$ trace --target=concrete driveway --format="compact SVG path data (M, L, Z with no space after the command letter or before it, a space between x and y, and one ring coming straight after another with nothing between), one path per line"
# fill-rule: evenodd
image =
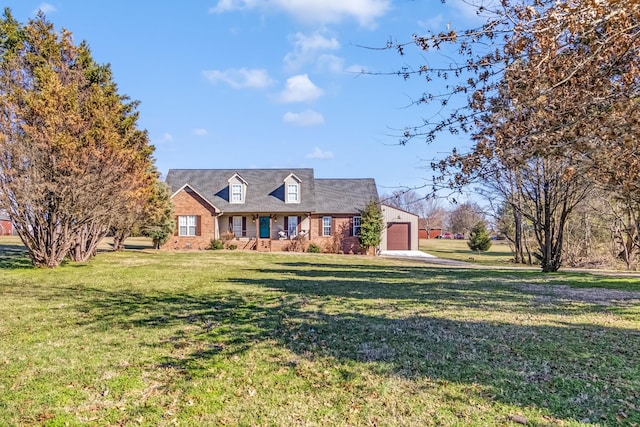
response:
M393 250L391 251L381 251L379 256L385 257L403 259L409 259L432 264L456 266L462 267L464 266L471 267L474 265L466 262L444 259L442 259L421 251L401 250Z

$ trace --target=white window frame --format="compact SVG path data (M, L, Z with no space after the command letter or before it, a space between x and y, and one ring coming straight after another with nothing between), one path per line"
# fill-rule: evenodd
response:
M197 216L193 215L186 215L184 216L178 216L179 232L179 236L197 236Z
M322 219L322 235L325 236L331 236L332 234L332 217L330 216L323 216Z
M233 216L232 219L232 230L233 234L237 237L242 237L243 231L243 217L241 216Z
M358 236L360 235L361 223L361 216L354 216L353 219L353 234L354 236Z
M233 183L235 184L231 184L231 203L244 203L244 188L243 184L239 183Z
M290 183L288 184L287 185L287 199L288 203L299 203L300 198L299 197L299 184L295 183Z
M289 238L293 238L297 236L298 232L297 233L298 223L298 217L296 216L289 216L288 219L288 234Z

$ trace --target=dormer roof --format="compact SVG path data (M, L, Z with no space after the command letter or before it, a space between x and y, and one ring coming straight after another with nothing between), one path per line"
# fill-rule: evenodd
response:
M301 183L302 181L298 176L293 173L291 173L285 178L283 182L286 182L292 179L296 181L297 183Z
M247 181L238 173L236 173L230 178L229 178L228 182L230 183L234 180L235 180L239 181L245 185L248 185Z

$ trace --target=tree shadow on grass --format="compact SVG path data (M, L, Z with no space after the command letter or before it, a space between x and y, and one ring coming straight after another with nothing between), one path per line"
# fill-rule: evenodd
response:
M0 269L16 269L33 268L32 263L24 246L15 244L0 244Z
M475 269L454 269L429 266L361 265L352 268L340 264L280 263L271 267L258 270L266 279L237 279L238 283L252 284L286 292L292 291L312 297L328 298L341 297L380 300L382 305L387 301L393 301L393 306L412 305L417 300L428 301L430 307L444 308L458 306L462 309L468 308L520 313L571 315L577 312L609 312L640 303L640 285L625 278L580 273L560 274L552 276L526 271ZM591 284L594 289L584 289L586 283Z
M500 279L510 280L512 272L465 271L463 280L452 270L400 267L396 273L388 266L364 266L348 269L341 265L324 264L315 268L310 264L295 272L286 264L286 277L279 268L261 270L264 279L233 278L238 290L217 291L214 285L209 293L115 292L83 287L60 289L76 296L79 310L87 314L78 320L78 324L99 330L114 328L166 328L169 335L160 342L147 344L164 348L167 356L158 362L157 368L171 368L188 377L204 376L220 361L262 345L276 345L309 360L331 359L345 368L355 364L378 375L414 380L423 377L454 383L480 386L477 397L518 406L536 407L557 418L617 425L621 422L640 422L640 413L632 409L640 397L640 334L639 330L566 322L524 324L506 321L450 319L437 315L441 309L455 307L461 311L484 309L493 313L508 307L521 318L543 314L546 309L536 304L531 294L499 283ZM571 314L570 302L553 301L549 309L561 319ZM369 301L374 310L348 303ZM440 278L432 283L419 283L424 276ZM255 285L273 292L255 292ZM592 309L607 312L601 305Z
M346 265L325 263L293 262L278 263L269 271L276 272L291 272L297 275L313 276L318 270L326 275L329 272L343 273L350 277L362 278L374 275L381 278L388 277L397 278L402 274L414 277L422 277L426 274L434 274L479 282L486 282L486 276L499 275L503 283L511 282L513 283L533 281L553 285L565 285L573 287L605 288L640 292L640 277L637 273L596 271L592 273L588 272L562 271L555 273L544 273L540 271L525 268L519 269L513 269L489 268L483 265L476 268L448 268L444 266L435 266L417 261L409 265L390 265L386 266L362 264L358 265Z

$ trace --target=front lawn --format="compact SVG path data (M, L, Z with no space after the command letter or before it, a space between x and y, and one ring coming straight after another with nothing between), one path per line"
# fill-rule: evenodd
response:
M88 264L68 264L55 270L31 269L19 245L0 245L0 426L128 425L365 426L490 425L636 425L640 423L640 287L637 279L567 273L542 276L529 271L454 269L382 258L312 254L263 254L232 251L165 253L150 251L104 252Z

